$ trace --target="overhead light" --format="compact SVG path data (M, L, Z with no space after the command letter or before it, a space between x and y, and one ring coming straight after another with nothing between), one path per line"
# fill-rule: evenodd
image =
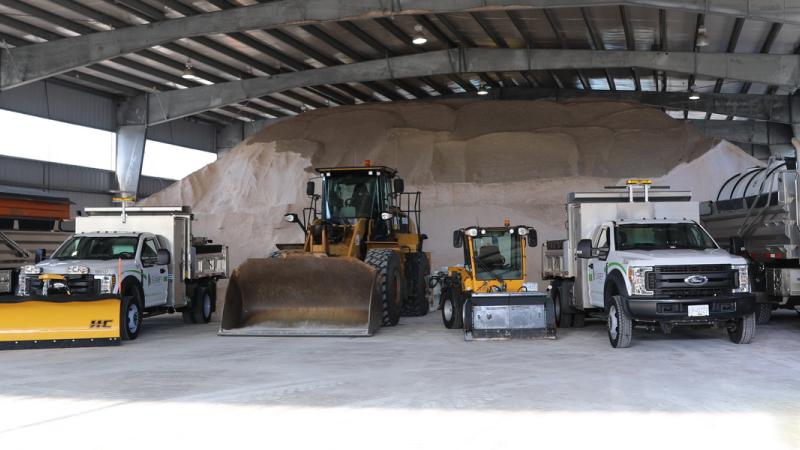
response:
M198 78L194 73L191 65L190 62L187 62L183 71L181 75L181 78L188 80L195 81L199 80L199 76Z
M700 26L697 31L697 35L696 44L697 47L705 47L709 45L709 41L707 33L707 30L705 26Z
M423 27L420 25L415 25L414 29L416 33L413 35L412 42L415 45L422 45L427 44L428 40L423 33Z
M701 98L700 97L699 93L696 92L694 88L694 85L693 85L689 87L689 99L692 100L698 100Z
M490 87L486 83L482 81L479 85L477 93L480 96L485 96L489 94Z

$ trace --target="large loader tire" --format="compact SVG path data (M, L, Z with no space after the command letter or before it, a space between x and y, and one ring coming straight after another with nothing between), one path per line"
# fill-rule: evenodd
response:
M403 316L424 316L429 312L428 287L427 278L430 274L430 266L427 256L421 252L409 254L406 260L406 275L408 290L408 294L403 305Z
M141 330L142 325L144 301L141 289L135 283L125 283L122 288L122 298L120 312L120 320L121 336L123 340L135 340L138 336Z
M381 294L382 314L382 326L393 326L397 324L399 320L405 295L404 283L401 273L401 260L399 255L394 251L387 249L374 249L368 251L364 261L368 264L377 269L378 273L377 280L379 284L378 292Z

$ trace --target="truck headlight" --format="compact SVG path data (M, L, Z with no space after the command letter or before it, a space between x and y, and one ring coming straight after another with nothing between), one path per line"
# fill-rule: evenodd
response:
M76 265L74 266L69 266L67 269L67 273L70 274L88 274L90 271L89 267Z
M34 274L39 274L42 272L42 268L35 265L26 265L21 267L21 273L29 275Z
M732 265L732 268L737 271L736 276L736 280L735 286L733 290L734 293L747 293L751 292L749 277L748 264L742 264L740 265Z
M653 291L647 289L647 273L653 271L653 267L628 267L628 277L632 287L632 295L654 295Z
M112 294L115 286L116 278L114 275L98 275L93 278L100 280L100 294Z

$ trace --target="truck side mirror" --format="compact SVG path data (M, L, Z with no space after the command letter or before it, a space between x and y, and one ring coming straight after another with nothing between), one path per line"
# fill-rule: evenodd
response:
M306 194L309 196L314 196L315 194L315 185L314 181L308 181L306 187Z
M456 248L461 248L463 245L463 231L461 230L455 230L453 233L453 247Z
M538 235L536 230L530 227L527 237L528 246L531 247L536 247L538 244Z
M592 257L592 243L590 239L581 239L578 243L576 251L576 257L583 259L588 259Z
M731 237L729 245L729 252L735 255L742 255L746 254L746 249L745 244L743 239L739 237Z
M401 178L394 178L393 182L394 184L394 192L400 194L404 193L404 180Z
M159 265L166 265L170 264L170 252L166 249L158 249L157 252L157 257L156 264Z
M46 249L42 248L35 250L35 263L39 263L43 260L47 259Z

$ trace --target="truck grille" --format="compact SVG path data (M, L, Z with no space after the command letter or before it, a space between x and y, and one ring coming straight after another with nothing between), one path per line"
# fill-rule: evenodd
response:
M100 289L100 280L95 280L93 275L65 275L67 286L71 295L91 295L99 293ZM29 295L42 295L44 281L35 276L27 278L28 288ZM57 291L53 291L51 287L48 293L50 295L62 294L65 292Z
M655 295L662 295L674 298L711 297L730 294L735 286L737 273L728 265L683 265L679 266L660 266L654 267L654 271L647 274L646 282L648 290L654 291ZM701 284L691 284L685 280L692 276L698 276L705 277L707 281Z

